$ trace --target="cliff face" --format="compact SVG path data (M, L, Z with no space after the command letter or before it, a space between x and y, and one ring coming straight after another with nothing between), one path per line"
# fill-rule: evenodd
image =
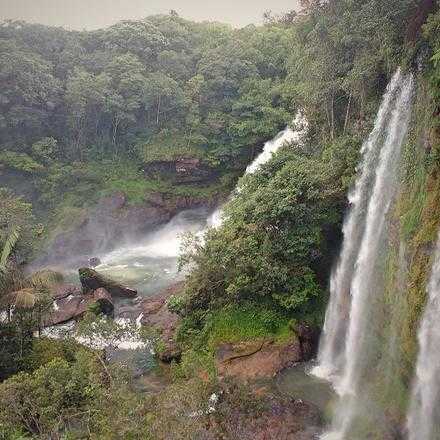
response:
M80 264L86 264L87 260L98 253L105 252L114 248L121 243L134 240L139 237L170 221L173 216L184 210L204 208L208 210L215 207L218 201L215 197L189 196L168 196L159 192L150 194L146 196L143 204L137 205L130 205L124 192L116 192L111 195L102 198L94 207L77 212L77 218L70 229L53 233L51 242L46 252L47 256L44 263L76 262Z

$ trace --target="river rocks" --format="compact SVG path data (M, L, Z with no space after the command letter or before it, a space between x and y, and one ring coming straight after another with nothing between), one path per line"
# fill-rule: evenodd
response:
M61 283L63 284L58 284L52 287L50 292L55 301L56 300L63 299L71 295L76 296L82 295L81 294L81 290L78 286L71 284L67 284Z
M113 316L114 310L114 306L111 295L107 290L103 288L99 288L93 292L92 296L92 300L94 304L96 304L97 310L96 308L95 312L101 313L107 316Z
M112 280L105 277L94 270L89 268L81 268L78 270L81 283L85 292L95 291L96 290L102 288L106 289L111 295L115 297L126 298L133 298L137 296L137 291L133 289L123 286L116 282Z
M113 318L114 308L111 296L107 290L101 288L89 293L85 295L75 286L66 285L59 287L57 293L53 295L54 297L53 309L46 320L45 326L49 326L61 324L73 320L79 320L88 311L92 311L96 313L102 313Z
M290 340L281 344L271 339L268 339L231 344L220 344L217 349L216 354L216 366L220 377L235 377L245 381L263 378L271 378L284 369L294 365L296 363L302 361L302 352L300 340L293 335Z

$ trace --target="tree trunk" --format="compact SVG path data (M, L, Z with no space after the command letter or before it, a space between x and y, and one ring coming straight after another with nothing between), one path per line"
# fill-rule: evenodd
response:
M331 102L331 139L334 140L335 130L335 124L334 105L334 94L332 91Z
M351 107L352 96L351 92L349 96L349 102L348 100L346 115L344 125L344 135L346 132L349 120Z
M157 110L156 119L156 124L158 127L159 123L160 108L161 104L161 95L159 95L158 100Z

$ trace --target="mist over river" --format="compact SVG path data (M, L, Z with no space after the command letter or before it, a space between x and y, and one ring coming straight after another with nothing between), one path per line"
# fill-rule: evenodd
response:
M178 214L169 222L158 229L150 232L134 241L128 241L109 252L91 256L99 258L101 263L95 269L104 275L138 291L141 296L148 296L158 292L183 278L185 274L178 272L178 261L184 235L189 233L201 235L207 229L209 212L204 209L184 211ZM64 269L68 281L78 282L77 266L73 265Z

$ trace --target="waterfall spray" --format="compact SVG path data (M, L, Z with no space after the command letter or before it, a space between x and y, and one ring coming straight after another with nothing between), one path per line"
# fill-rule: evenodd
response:
M426 308L421 324L418 336L419 344L419 352L416 369L416 376L413 386L411 403L407 423L409 440L438 440L440 436L440 364L439 360L440 354L440 328L438 321L440 314L440 235L437 244L431 276L427 289L428 297Z

